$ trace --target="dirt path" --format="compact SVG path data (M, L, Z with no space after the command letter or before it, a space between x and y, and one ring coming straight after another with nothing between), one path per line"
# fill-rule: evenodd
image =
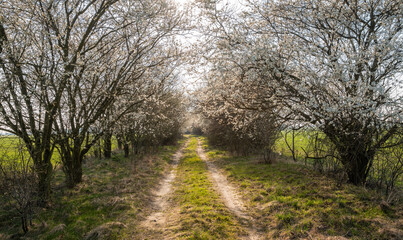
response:
M248 234L249 236L245 239L256 240L263 239L256 229L253 223L253 219L246 212L245 205L239 197L239 194L235 188L228 182L226 178L211 161L209 161L202 147L199 138L198 143L197 153L202 160L206 163L209 171L209 173L217 190L220 194L227 208L236 216L240 219L242 223L246 225Z
M147 217L140 225L147 230L163 232L168 228L168 220L170 208L169 198L172 191L172 184L175 179L176 175L177 167L182 156L184 148L186 148L187 142L172 156L173 163L172 161L172 168L169 174L164 177L160 184L158 188L154 193L155 196L152 207L152 214Z

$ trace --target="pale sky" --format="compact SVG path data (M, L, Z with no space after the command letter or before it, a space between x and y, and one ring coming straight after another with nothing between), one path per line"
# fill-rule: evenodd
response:
M199 83L201 76L194 75L189 73L183 66L178 73L180 79L183 84L185 89L186 89L190 92L198 88ZM197 0L199 2L203 1L220 2L219 6L224 4L228 4L229 6L233 7L237 10L244 8L245 4L245 0ZM190 45L196 43L198 38L197 36L190 34L185 36L181 36L180 39L186 45ZM401 79L399 86L396 87L393 92L392 95L399 97L403 97L403 74L398 78ZM185 6L192 3L196 0L172 0L178 4L179 9L183 10ZM195 67L197 66L192 66Z
M202 77L191 73L187 71L186 66L182 66L178 71L178 76L186 92L190 93L197 89L200 83ZM242 3L245 0L216 0L216 2L219 2L218 9L223 5L227 4L237 10L243 8ZM189 46L196 43L199 38L197 35L189 34L184 36L180 36L178 39L185 45ZM191 4L196 0L171 0L177 3L180 10L185 10L186 6ZM205 1L209 1L213 2L214 0L203 0ZM198 0L199 2L204 1L202 0ZM195 65L191 67L196 67Z

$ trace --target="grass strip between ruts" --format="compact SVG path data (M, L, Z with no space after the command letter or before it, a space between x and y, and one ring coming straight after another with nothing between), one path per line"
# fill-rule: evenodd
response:
M220 199L218 194L215 191L211 182L208 177L207 165L196 155L197 141L197 137L191 137L188 147L184 150L184 154L178 167L175 196L175 200L180 207L180 221L179 236L185 239L237 239L241 234L245 234L236 218L232 215Z

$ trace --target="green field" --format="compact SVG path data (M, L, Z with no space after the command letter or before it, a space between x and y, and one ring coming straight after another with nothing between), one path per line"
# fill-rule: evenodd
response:
M29 160L29 154L27 150L23 141L19 137L8 135L0 136L0 163L7 165L13 163L19 163L23 157L25 161ZM59 151L55 149L53 153L51 163L52 161L53 166L57 166L57 165L61 164L61 157ZM112 150L116 150L118 148L117 143L116 137L112 137ZM97 146L93 146L87 154L88 158L94 155L95 147Z
M304 152L301 148L308 149L309 143L308 132L299 132L295 137L294 141L295 147L296 156L298 160L304 160ZM285 139L285 131L281 131L281 137L276 141L275 146L275 151L280 154L287 157L291 157L292 159L292 154L287 146ZM291 147L292 141L292 133L288 133L287 136L287 141L290 145Z

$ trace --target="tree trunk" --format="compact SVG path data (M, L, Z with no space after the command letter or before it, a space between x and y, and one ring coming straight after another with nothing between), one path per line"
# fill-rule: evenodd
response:
M98 140L95 145L94 148L94 152L95 158L102 158L102 151L101 140Z
M72 188L73 188L79 183L82 181L82 165L80 164L74 164L67 174L66 175L66 181L67 187Z
M343 164L346 170L349 182L355 185L363 185L366 181L369 164L374 157L374 155L367 152L359 151L355 148L350 149L342 151L344 152L339 151L341 158Z
M129 155L130 148L128 143L125 143L124 146L124 156L127 158Z
M26 215L23 215L22 217L21 215L22 227L23 230L25 235L27 233L29 229L28 228L27 218Z
M136 142L133 138L131 141L131 145L133 153L133 154L137 155L139 153L139 149L138 142Z
M64 161L63 159L64 165L64 171L66 178L66 184L68 188L73 188L79 183L82 181L82 160L79 153L78 154L74 154L70 155L70 154L64 156Z
M38 177L38 198L37 202L38 206L42 207L46 207L48 201L50 197L51 183L53 167L50 161L51 157L51 154L47 153L45 153L43 157L39 155L35 157L41 158L43 159L41 159L34 161L35 165L36 172Z
M50 164L49 163L48 167L45 167L38 171L37 170L38 178L38 206L42 207L46 207L47 202L50 197L51 181L52 165Z
M65 174L66 179L66 184L68 188L73 188L82 181L82 164L84 156L82 154L82 139L76 139L73 146L69 145L70 144L68 140L60 145L62 162L63 162L63 170Z
M100 158L101 156L100 151L100 147L99 146L95 146L94 149L94 157L96 158Z
M264 162L267 164L271 164L273 163L274 155L274 154L271 148L267 148L263 150L263 151Z
M121 137L117 137L117 142L119 151L120 150L122 150L122 147L123 145Z
M112 152L112 134L108 133L109 134L105 134L104 139L104 144L103 148L104 152L104 157L107 158L111 158Z

